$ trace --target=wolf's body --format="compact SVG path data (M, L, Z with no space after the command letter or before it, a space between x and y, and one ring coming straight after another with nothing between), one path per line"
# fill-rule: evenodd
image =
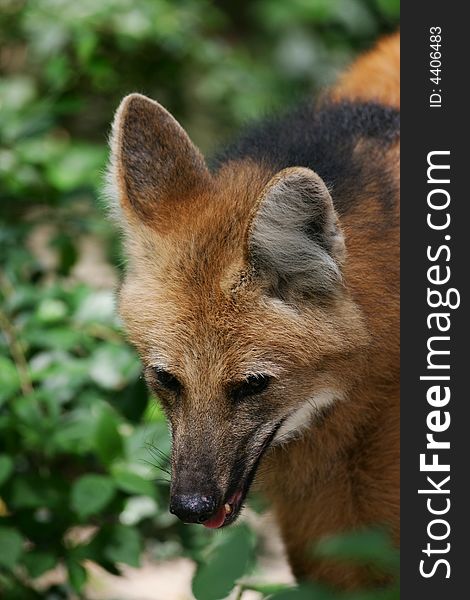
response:
M173 429L172 510L182 518L215 527L232 522L254 476L272 503L295 575L354 587L368 580L365 570L312 559L311 544L322 536L376 524L389 526L398 540L399 486L399 226L398 37L390 37L358 62L316 106L306 106L280 119L269 121L248 132L217 158L211 172L182 129L162 107L136 94L125 99L117 114L114 130L111 178L127 242L129 267L120 295L120 309L131 339L141 354L149 385L157 390Z

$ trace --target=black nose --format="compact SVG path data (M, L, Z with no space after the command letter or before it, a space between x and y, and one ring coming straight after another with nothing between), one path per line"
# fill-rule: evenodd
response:
M174 514L185 523L201 523L209 519L215 511L217 507L217 499L213 496L193 494L178 494L172 496L170 504L170 512Z

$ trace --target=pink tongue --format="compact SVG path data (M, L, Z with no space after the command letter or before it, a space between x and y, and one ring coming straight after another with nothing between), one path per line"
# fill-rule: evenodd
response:
M222 505L215 515L206 521L202 523L204 527L215 529L220 527L224 522L226 513L224 504Z

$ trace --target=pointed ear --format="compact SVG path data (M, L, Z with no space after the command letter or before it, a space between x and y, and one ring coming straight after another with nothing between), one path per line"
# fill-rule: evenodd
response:
M123 217L137 216L142 220L153 223L158 219L159 204L169 204L180 201L190 194L196 194L206 186L210 176L202 156L178 122L158 103L140 94L131 94L123 99L115 115L110 143L111 149L111 156L108 174L108 191L112 201L117 201L124 213Z
M345 257L344 239L329 191L321 178L312 170L305 168L288 168L274 176L263 191L249 234L248 245L249 257L255 269L266 281L272 294L282 298L298 295L325 294L331 293L341 282L341 265Z

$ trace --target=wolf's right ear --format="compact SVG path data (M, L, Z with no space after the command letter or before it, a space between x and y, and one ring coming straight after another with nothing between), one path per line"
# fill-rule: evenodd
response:
M115 115L110 143L111 155L108 177L107 193L114 206L111 206L112 212L127 220L136 218L150 225L156 225L165 213L171 215L174 203L179 203L189 195L198 193L207 186L210 176L202 155L176 120L158 103L140 94L131 94L123 99Z

